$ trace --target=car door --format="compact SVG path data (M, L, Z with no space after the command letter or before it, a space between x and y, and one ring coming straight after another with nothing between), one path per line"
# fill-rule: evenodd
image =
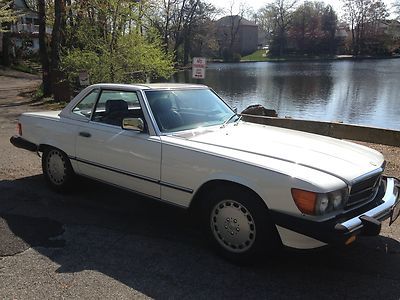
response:
M158 136L150 135L147 130L143 132L121 129L122 118L140 117L144 119L140 96L137 92L120 90L101 90L96 104L92 112L90 121L79 126L76 147L76 158L80 173L89 177L142 193L153 197L160 198L160 174L161 152L161 142Z

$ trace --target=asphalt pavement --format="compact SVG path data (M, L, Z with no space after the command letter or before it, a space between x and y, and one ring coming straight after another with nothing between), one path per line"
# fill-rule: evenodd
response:
M40 159L36 154L14 148L9 142L9 138L15 131L15 119L23 111L40 109L24 93L39 83L36 77L22 78L17 73L14 77L0 75L0 299L95 299L99 298L130 299L135 298L178 299L305 299L400 299L400 222L389 227L387 221L383 225L382 235L375 237L361 237L351 246L327 248L317 251L300 252L285 250L276 258L267 257L257 265L249 267L239 267L223 260L214 254L205 240L195 221L183 210L85 179L79 180L76 190L67 195L57 194L47 187L41 174Z

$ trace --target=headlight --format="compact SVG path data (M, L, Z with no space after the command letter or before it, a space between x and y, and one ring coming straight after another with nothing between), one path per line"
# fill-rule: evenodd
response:
M330 207L330 202L327 194L320 194L318 195L317 196L317 201L315 206L315 210L316 214L321 215L326 213Z
M322 215L330 212L334 210L338 210L344 207L347 200L347 188L335 191L328 193L318 193L297 189L291 189L293 199L300 211L305 214L314 215Z
M337 191L330 193L330 196L333 207L333 209L338 209L342 207L343 205L344 199L342 190L338 190L340 191Z

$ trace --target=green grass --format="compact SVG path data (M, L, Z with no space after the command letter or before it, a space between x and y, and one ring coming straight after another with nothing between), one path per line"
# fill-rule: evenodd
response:
M310 61L331 60L348 59L346 58L340 58L335 56L323 55L318 56L298 55L287 55L279 57L275 56L272 56L268 55L268 50L258 50L253 53L249 55L242 57L242 61L266 61L273 62L296 61Z
M258 50L249 55L245 56L240 59L243 61L266 61L270 60L266 57L266 52L268 52L268 50L266 50L260 49L262 50Z

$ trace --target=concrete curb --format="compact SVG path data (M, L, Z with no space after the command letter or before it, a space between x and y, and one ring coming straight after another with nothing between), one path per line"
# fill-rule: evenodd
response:
M249 122L285 128L298 130L317 134L336 138L354 140L379 144L383 144L393 146L400 147L400 131L387 129L363 126L338 123L330 122L314 121L285 118L280 118L261 116L243 114L243 120Z

